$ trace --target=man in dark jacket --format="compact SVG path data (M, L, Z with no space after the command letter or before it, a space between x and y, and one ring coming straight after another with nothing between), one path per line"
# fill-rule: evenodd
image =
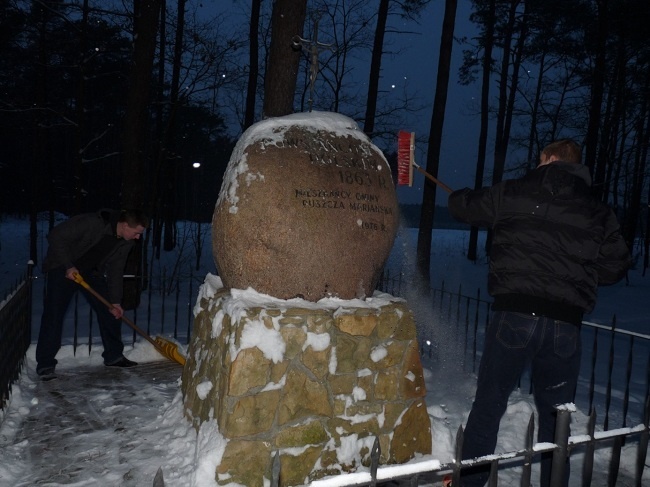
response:
M43 263L43 271L47 273L45 301L36 351L37 374L45 380L55 378L56 355L61 346L63 320L75 291L82 290L97 315L104 350L102 355L106 366L130 367L138 364L123 357L123 345L121 337L121 318L124 312L121 306L123 287L123 272L127 258L135 240L139 239L148 224L148 220L143 213L137 210L114 211L106 209L98 212L78 215L54 227L48 236L49 247ZM75 274L80 274L94 289L112 304L112 309L108 308L74 281Z
M629 251L619 231L619 225L613 212L591 195L589 169L581 164L581 148L573 141L564 139L551 143L541 153L539 166L521 179L505 181L488 188L477 190L464 189L451 193L448 203L451 214L463 222L492 229L488 283L488 291L494 299L492 320L486 333L485 344L478 375L476 396L467 422L463 443L463 460L494 453L500 421L506 410L508 400L527 362L532 361L532 380L538 416L538 442L554 442L556 406L573 402L579 371L581 351L580 330L583 314L593 310L599 285L613 284L622 278L631 264ZM462 486L483 486L487 480L487 469L478 466L462 478ZM542 460L541 487L550 485L550 457ZM568 485L568 467L564 485Z

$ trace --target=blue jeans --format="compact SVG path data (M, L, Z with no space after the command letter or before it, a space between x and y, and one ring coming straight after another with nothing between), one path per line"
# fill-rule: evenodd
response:
M506 410L509 396L516 386L524 367L531 361L534 398L538 414L538 442L554 442L556 414L555 405L573 402L579 373L581 352L580 328L573 324L530 314L502 311L496 311L487 331L484 350L480 365L475 399L465 429L462 456L465 460L494 453L501 418ZM460 484L465 487L484 486L489 474L489 465L467 470ZM550 483L551 454L543 454L541 468L541 487L548 487ZM568 485L568 466L564 485Z
M47 273L46 295L44 305L36 351L37 371L55 367L57 363L55 357L61 347L63 324L64 318L70 303L76 291L80 291L84 294L90 305L96 313L99 325L100 334L104 348L102 355L106 364L110 364L122 357L124 346L121 339L121 320L117 319L109 312L108 308L78 284L65 277L65 269L55 269ZM101 295L106 296L108 290L105 280L101 277L94 276L90 273L83 273L84 279Z

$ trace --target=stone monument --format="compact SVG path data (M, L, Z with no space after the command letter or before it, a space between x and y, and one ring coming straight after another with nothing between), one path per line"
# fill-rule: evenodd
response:
M316 301L323 297L362 298L372 294L394 241L398 223L398 206L390 169L382 153L357 127L355 121L337 114L310 112L265 120L249 128L238 142L230 161L213 217L213 254L219 274L227 288L251 287L259 292L286 299L296 297Z
M207 275L195 307L194 329L182 378L184 411L198 430L205 426L216 427L226 444L216 462L215 480L221 485L232 483L253 487L269 485L274 459L280 458L280 486L308 485L316 479L369 467L373 441L380 442L380 464L403 463L432 451L430 421L424 400L426 393L413 316L404 300L373 290L394 241L397 223L397 204L390 170L380 151L344 116L314 112L267 120L251 127L241 138L232 155L213 216L213 253L220 276Z

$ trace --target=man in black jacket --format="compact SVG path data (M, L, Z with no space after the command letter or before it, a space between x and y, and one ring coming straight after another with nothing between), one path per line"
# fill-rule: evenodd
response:
M47 273L46 295L36 351L37 374L47 380L55 377L56 355L61 346L63 320L75 291L82 290L97 315L104 350L102 355L106 366L127 367L138 365L123 356L123 345L121 337L121 318L124 312L121 306L123 287L123 272L128 255L136 240L140 238L148 224L148 218L138 210L117 211L105 209L98 212L78 215L54 227L48 236L49 247L43 263L43 271ZM75 274L80 274L98 293L106 297L113 307L109 309L74 281Z
M544 148L537 168L520 179L501 182L492 187L478 190L464 189L451 193L448 203L451 214L463 222L492 229L488 283L488 290L493 299L493 317L487 331L478 377L475 399L467 422L463 443L463 460L494 453L500 421L506 410L508 399L527 363L532 361L532 380L538 416L538 442L554 442L556 406L573 402L580 367L581 345L579 333L583 315L594 308L598 285L613 284L622 278L631 264L629 251L619 231L619 225L613 212L591 195L589 169L581 164L581 149L573 140L557 140ZM487 468L477 467L462 478L462 486L483 486L487 480ZM550 457L542 458L541 487L550 485ZM568 485L568 469L564 485Z

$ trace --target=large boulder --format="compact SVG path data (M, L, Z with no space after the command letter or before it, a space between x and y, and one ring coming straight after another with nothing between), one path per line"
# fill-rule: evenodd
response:
M213 255L219 274L227 288L251 289L283 299L298 297L313 301L326 297L349 299L371 296L393 244L398 224L398 205L390 169L382 153L358 128L353 120L335 113L313 112L268 119L252 126L243 134L233 151L215 209L212 224Z

